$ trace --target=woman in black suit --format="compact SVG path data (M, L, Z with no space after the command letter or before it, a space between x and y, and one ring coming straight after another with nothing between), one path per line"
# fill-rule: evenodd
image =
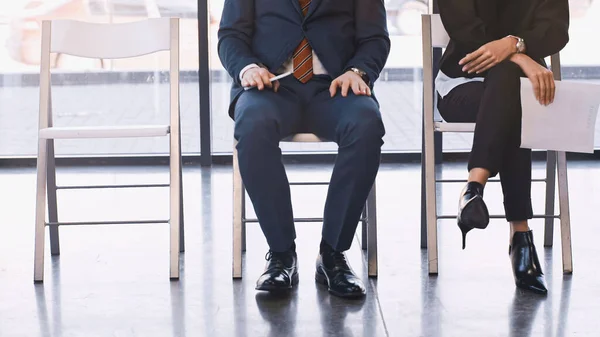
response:
M520 91L520 77L527 77L532 82L535 95L540 104L547 105L553 103L555 87L552 72L547 69L544 58L560 51L568 41L569 11L567 0L439 0L439 10L443 24L451 39L441 61L439 73L435 81L438 94L438 108L443 118L449 122L476 122L473 145L468 164L469 175L467 184L461 193L459 202L458 225L463 234L463 250L465 246L466 233L473 228L486 228L489 221L489 214L483 199L484 187L488 179L499 173L504 196L505 213L511 228L510 246L509 251L516 283L519 287L546 295L547 291L528 221L533 215L531 203L531 150L520 148L521 114Z

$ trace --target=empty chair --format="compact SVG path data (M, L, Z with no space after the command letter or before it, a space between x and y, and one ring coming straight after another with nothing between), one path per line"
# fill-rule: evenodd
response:
M183 213L179 97L179 20L175 18L160 18L121 24L104 24L90 23L68 20L42 21L39 128L38 139L36 215L35 220L35 238L34 281L43 282L45 247L45 227L49 226L51 249L51 254L56 255L60 254L58 226L77 225L155 223L170 223L170 278L175 279L179 278L179 253L183 251ZM113 59L134 57L167 50L170 55L170 122L165 125L74 127L53 127L52 111L50 64L51 52L89 58ZM161 137L169 135L170 184L132 185L56 186L54 142L55 139L113 138L136 137ZM140 187L170 187L169 220L60 222L57 215L57 189L112 188L137 188ZM48 222L46 218L46 204L48 200Z

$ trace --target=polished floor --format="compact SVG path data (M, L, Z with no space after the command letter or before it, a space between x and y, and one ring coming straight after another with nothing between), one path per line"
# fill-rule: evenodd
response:
M357 239L349 253L354 269L365 278L369 296L359 302L334 298L314 283L314 262L319 241L320 224L298 224L298 241L300 265L300 283L297 290L282 298L254 291L254 284L263 267L266 244L257 225L248 225L248 249L244 263L244 279L236 281L231 280L231 253L232 185L230 168L223 166L206 169L188 166L184 169L186 245L180 282L170 282L168 276L168 230L166 225L61 227L61 256L46 259L44 284L33 284L34 169L0 169L0 337L66 336L88 337L113 336L391 336L600 336L600 276L598 272L600 229L597 213L600 205L600 161L569 163L574 265L573 275L563 277L558 226L555 232L554 248L542 248L543 226L539 221L532 224L550 293L546 298L515 290L508 258L508 226L502 221L493 221L486 231L474 231L469 234L466 250L461 251L460 234L453 221L439 221L440 274L433 277L427 274L426 253L419 246L420 196L420 167L416 164L387 164L382 166L378 180L379 256L379 278L367 280L365 263ZM142 190L59 191L59 217L61 221L166 218L168 192L164 189ZM166 182L169 174L165 167L97 167L93 168L59 168L58 184ZM324 201L325 188L300 186L293 189L294 207L297 216L320 216ZM290 180L328 180L330 165L289 165ZM460 185L442 186L440 209L446 213L454 212ZM485 195L491 211L502 211L499 185L490 185ZM444 177L462 177L465 173L464 164L445 164ZM542 210L542 184L534 187L534 208ZM542 166L536 166L535 175L543 175Z

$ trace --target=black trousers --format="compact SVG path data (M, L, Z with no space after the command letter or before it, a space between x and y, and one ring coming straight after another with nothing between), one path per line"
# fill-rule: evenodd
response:
M234 136L238 141L237 147L240 172L260 224L271 250L278 252L289 249L295 238L295 233L289 184L281 158L280 140L293 133L310 132L337 143L339 150L331 178L325 206L322 239L336 250L344 251L350 248L363 209L379 168L381 148L385 131L377 103L373 98L349 93L348 97L342 97L339 92L334 98L330 97L329 88L332 80L326 76L314 76L307 84L302 84L291 75L280 81L281 85L277 93L270 90L259 91L255 89L244 92L236 103Z
M521 119L522 115L520 97L520 77L524 76L519 66L509 61L505 61L490 69L485 75L484 82L469 82L456 87L442 99L438 99L438 110L446 122L476 122L472 151L469 158L468 169L481 168L489 170L492 177L499 173L504 197L504 204L507 221L519 221L531 219L533 215L531 200L531 150L520 148Z

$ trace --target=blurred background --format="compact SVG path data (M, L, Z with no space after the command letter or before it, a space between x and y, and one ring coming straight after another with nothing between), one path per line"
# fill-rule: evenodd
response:
M147 18L176 16L181 18L181 93L183 152L187 155L200 155L201 143L200 132L209 133L210 152L202 155L217 156L231 154L233 125L227 114L230 80L220 64L216 50L218 25L225 0L12 0L0 2L0 157L35 157L39 89L37 75L39 71L41 20L67 18L87 21L119 23ZM167 119L168 79L166 54L114 61L85 59L55 54L52 59L54 112L57 125L90 125L139 124L159 122ZM402 153L419 152L421 145L421 30L420 15L429 11L426 0L385 0L392 43L392 50L385 70L375 88L380 102L387 130L384 151L388 153ZM594 32L600 31L600 1L586 0L570 0L571 16L570 42L561 55L564 80L600 81L600 53L594 42ZM57 154L64 156L161 156L167 152L167 141L147 140L62 141L57 144ZM446 151L469 151L471 135L444 135L444 146ZM284 144L284 150L303 153L330 152L336 148L326 144ZM199 51L198 22L208 25L208 50ZM210 87L210 104L199 108L199 85ZM199 77L199 62L200 58L209 62L210 77ZM210 114L210 125L200 126L200 113ZM208 17L199 21L198 8L207 7ZM600 135L600 122L596 130ZM596 145L600 148L600 136Z

